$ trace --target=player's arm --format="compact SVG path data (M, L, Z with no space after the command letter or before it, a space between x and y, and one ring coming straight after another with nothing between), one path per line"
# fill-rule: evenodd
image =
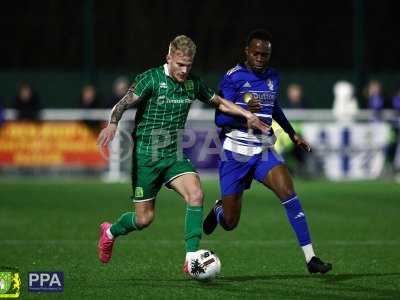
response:
M206 86L202 80L198 79L196 83L198 84L196 98L203 102L216 107L222 112L236 116L243 117L246 119L248 128L252 128L261 130L262 132L267 133L270 127L259 119L259 118L249 111L244 109L230 101L214 93L211 89Z
M223 98L216 94L215 93L211 100L211 102L222 112L227 113L235 116L244 117L247 121L247 126L250 128L258 129L265 133L267 133L270 127L259 119L259 118L249 111L244 109L241 107L228 100Z
M123 114L126 110L140 102L141 98L134 93L134 82L130 88L129 88L127 92L121 99L113 108L111 112L111 116L108 125L101 131L97 140L97 145L102 146L106 146L111 142L115 135L117 129L118 123L121 119Z
M242 117L233 116L228 114L223 113L218 109L215 116L215 122L217 126L221 127L225 127L238 128L245 127L247 122L246 118ZM233 100L237 95L237 88L230 75L225 74L223 78L220 83L219 89L219 93L220 97L230 101L231 102L236 102ZM250 101L256 99L251 99L247 102L248 106L248 110L253 113L257 112L261 110L261 105L259 101Z
M246 126L247 120L244 118L230 115L217 111L216 114L215 118L215 122L217 126L222 127L241 128ZM253 96L249 102L247 102L248 106L247 110L248 110L253 113L259 112L261 109L261 104L259 100L256 100ZM230 99L227 99L223 96L221 97L225 99L228 100Z
M117 125L120 120L121 119L124 112L131 107L132 107L136 105L140 102L140 97L134 93L134 89L135 83L133 83L129 89L128 88L127 92L116 105L112 108L111 115L109 123Z
M303 139L300 135L296 133L294 129L286 117L281 107L277 101L275 101L275 104L273 110L272 117L281 127L289 136L293 143L303 149L304 151L309 152L311 151L311 147L308 142Z

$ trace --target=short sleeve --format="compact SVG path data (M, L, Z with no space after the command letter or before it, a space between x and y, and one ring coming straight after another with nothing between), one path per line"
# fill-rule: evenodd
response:
M195 95L197 99L198 99L204 103L211 105L212 105L212 101L211 101L214 95L215 94L213 90L208 87L201 79L197 79L196 82L197 84L196 95Z
M219 89L221 97L231 101L234 101L236 94L236 90L231 78L227 75L226 74L220 83Z
M146 72L136 76L134 80L134 91L133 89L134 94L142 98L147 98L151 96L153 88L154 82L154 80L152 74L148 72Z

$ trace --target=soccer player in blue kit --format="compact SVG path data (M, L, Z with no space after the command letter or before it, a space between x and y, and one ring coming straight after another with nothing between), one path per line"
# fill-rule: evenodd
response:
M246 125L246 120L239 117L234 117L218 111L215 119L216 125L222 128L223 157L220 163L219 171L222 200L217 201L215 205L203 222L203 230L205 234L211 234L219 223L226 231L232 230L236 227L240 219L242 194L245 190L250 188L251 181L255 179L274 192L280 200L287 214L288 219L294 231L305 256L307 266L309 273L326 273L332 269L332 264L323 262L314 252L304 211L301 206L300 201L295 191L291 177L283 160L273 149L276 138L272 130L267 134L263 134L259 131L249 131ZM250 33L247 39L245 51L246 61L242 64L237 65L226 73L220 85L221 96L255 113L266 124L271 125L273 118L289 136L294 144L307 152L311 151L310 145L296 133L284 114L278 102L279 88L280 82L278 72L267 66L271 55L271 36L266 30L255 30Z

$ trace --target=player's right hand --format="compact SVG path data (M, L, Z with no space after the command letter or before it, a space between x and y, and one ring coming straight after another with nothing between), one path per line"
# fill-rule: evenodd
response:
M294 144L302 149L307 152L311 152L311 147L309 143L305 140L298 134L294 134L293 136L290 136L291 139Z
M259 112L262 108L261 102L255 98L253 94L251 93L245 93L243 97L243 100L248 106L247 110L253 113Z
M247 122L248 128L257 129L261 130L264 133L268 133L269 129L270 131L270 126L263 122L256 116L253 114L251 114L251 116L247 118Z
M248 104L248 110L253 113L255 113L261 111L262 107L261 102L253 97L252 97L250 101L246 104Z
M97 145L101 147L107 146L112 140L114 137L116 133L117 128L117 124L109 123L100 133L97 140Z

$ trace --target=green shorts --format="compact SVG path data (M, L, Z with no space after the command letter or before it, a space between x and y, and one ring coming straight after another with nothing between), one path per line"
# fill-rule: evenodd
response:
M178 160L176 157L169 157L156 160L152 160L153 157L137 153L134 153L132 161L132 182L133 194L132 198L133 202L141 202L153 200L164 183L168 188L168 183L174 179L184 174L191 173L197 174L196 170L193 166L188 158L184 157Z

